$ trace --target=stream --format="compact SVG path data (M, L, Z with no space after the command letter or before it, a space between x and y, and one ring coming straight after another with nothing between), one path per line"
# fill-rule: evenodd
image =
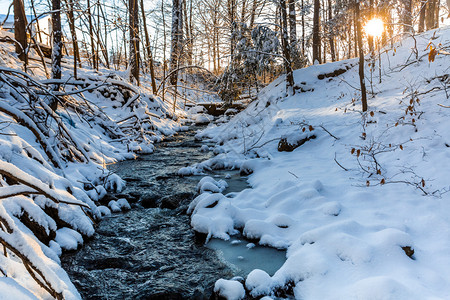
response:
M184 132L158 143L154 154L141 156L135 160L126 161L110 166L110 170L116 173L127 181L127 187L122 193L114 196L118 198L127 198L132 206L130 212L116 213L102 220L97 226L95 235L78 251L65 253L61 256L62 265L79 291L83 299L209 299L212 294L215 281L220 278L245 277L253 269L260 268L272 275L285 262L285 252L258 246L245 241L242 237L233 237L230 241L212 240L205 246L204 241L199 239L189 225L190 219L185 213L187 206L195 196L196 186L202 176L179 177L176 172L182 167L211 158L213 153L200 152L201 143L195 141L194 136L196 127L193 131ZM238 192L248 187L245 179L235 172L219 171L209 175L223 179L227 173L229 187L224 193Z

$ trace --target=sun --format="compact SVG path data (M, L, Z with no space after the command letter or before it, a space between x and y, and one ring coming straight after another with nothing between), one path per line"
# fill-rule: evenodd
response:
M369 20L364 27L364 31L369 35L375 37L381 37L382 34L384 30L384 24L382 20L377 18L376 18Z

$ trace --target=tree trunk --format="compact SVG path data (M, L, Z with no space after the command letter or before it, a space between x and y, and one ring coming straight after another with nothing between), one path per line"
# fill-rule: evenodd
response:
M102 40L101 33L100 25L99 26L98 33L98 37L99 43L98 41L99 46L101 49L103 56L105 60L106 66L109 70L110 66L108 53L106 27L107 29L107 20L103 9L103 5L100 5L100 1L98 4L99 9L102 14L102 16L104 24L103 26L105 30L105 38L106 39ZM100 24L100 20L98 18L98 23Z
M256 16L256 12L258 1L259 0L253 0L252 7L250 14L250 21L249 26L250 30L252 30L254 26L255 16Z
M322 50L321 48L320 53L322 53L323 57L322 63L326 63L327 49L326 39L322 39L324 40L321 43ZM322 10L322 20L323 24L327 24L328 20L327 19L327 12L325 8L325 2L324 0L320 0L322 1L321 5L323 9ZM325 27L324 25L323 27Z
M306 44L305 35L305 19L304 4L304 0L301 0L301 5L302 11L301 15L302 31L302 53L305 54L305 42Z
M319 64L320 62L321 64L320 42L321 44L320 33L320 0L314 0L314 7L313 28L313 39L312 43L313 51L313 65L317 59Z
M373 18L373 0L370 0L369 2L369 6L367 10L368 20L369 18L369 20ZM373 52L374 48L374 43L373 36L369 35L368 35L367 39L370 53L371 52ZM408 1L410 0L405 0Z
M364 69L364 55L363 50L362 37L361 20L360 15L359 0L356 0L355 10L356 16L356 34L358 43L359 55L359 74L361 90L361 94L362 110L363 112L367 111L367 99L365 82Z
M139 77L139 65L140 61L139 44L139 9L137 0L129 0L129 19L130 41L130 57L129 61L130 65L130 80L131 82L135 81L138 86L140 84Z
M19 43L15 43L15 52L19 55L19 59L25 62L25 66L27 63L27 54L26 56L27 40L26 30L27 22L24 6L23 0L13 0L14 10L14 38Z
M429 30L437 28L438 21L436 19L436 6L439 7L438 1L436 0L428 0L427 6L426 9L426 26L427 30Z
M87 0L87 12L88 16L89 32L91 47L91 53L92 61L92 65L94 69L98 70L98 62L97 55L95 49L94 34L93 29L93 25L91 11L91 7L90 0Z
M242 0L241 18L240 21L241 23L245 23L247 12L247 0Z
M38 41L40 43L42 43L42 36L39 24L39 22L36 22ZM30 1L30 2L34 17L37 21L37 15L34 3L34 1Z
M413 31L412 22L412 0L403 0L403 13L402 17L403 27L403 32L411 32Z
M435 11L435 21L434 25L435 27L433 28L439 28L439 24L440 20L439 16L440 4L440 0L436 0ZM448 1L447 3L449 3ZM450 7L449 8L450 10Z
M298 43L296 27L297 23L296 14L295 3L296 5L296 0L288 0L289 6L289 28L290 38L289 36L290 44L290 51L293 67L293 68L297 69L302 67L302 62L303 60L301 56L304 53L299 53L299 47Z
M63 46L62 41L61 16L60 15L60 0L52 0L52 34L53 38L52 57L52 79L61 79L61 66L62 50ZM58 87L54 89L59 90L59 84Z
M171 40L171 50L170 67L169 71L174 73L170 76L170 81L171 85L177 85L178 76L177 71L173 72L173 71L177 69L179 65L181 50L182 30L180 30L182 27L182 0L172 0L172 17Z
M424 32L425 26L426 7L427 0L421 0L420 5L420 13L419 20L418 31L419 33Z
M153 58L151 49L150 44L150 39L147 27L146 20L144 4L143 0L140 1L141 7L143 27L145 38L145 46L148 58L149 68L150 66L151 81L152 89L153 93L156 93L157 89L156 84L154 67L153 62Z
M295 94L294 85L293 71L291 65L291 60L289 48L289 44L287 26L287 17L286 0L280 0L281 22L281 36L283 52L285 69L286 69L286 87L288 94Z
M333 19L332 9L332 5L331 0L328 0L328 22L329 26L328 31L329 37L330 51L332 62L336 61L335 45L334 40L334 33L332 21Z
M74 9L74 5L73 0L68 0L67 7L68 5L67 15L69 23L70 31L72 37L73 53L73 58L74 76L75 80L77 77L77 71L78 63L79 63L81 68L81 63L78 45L77 37L75 27Z
M231 60L233 60L233 56L235 52L236 41L234 37L235 30L237 29L236 18L236 0L227 0L228 18L229 18L230 26L230 36L231 34L230 43L230 48Z
M61 18L60 13L60 0L52 0L51 5L52 3L52 33L53 41L51 59L52 63L51 76L52 79L61 79L61 68L62 50L63 46L62 39ZM58 101L53 97L49 102L50 108L54 111L56 111L58 105ZM57 91L61 88L59 83L55 83L52 87L52 91Z

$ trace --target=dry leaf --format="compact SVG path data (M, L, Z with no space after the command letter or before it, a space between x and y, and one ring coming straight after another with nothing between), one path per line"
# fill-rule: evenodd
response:
M438 53L435 48L432 47L434 46L430 46L430 51L428 55L428 58L429 62L434 62L435 58Z

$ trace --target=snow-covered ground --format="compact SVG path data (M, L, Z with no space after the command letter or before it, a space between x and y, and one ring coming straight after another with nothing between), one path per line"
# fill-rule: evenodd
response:
M0 43L0 243L0 295L0 299L79 299L80 295L61 266L59 258L63 249L75 250L82 244L85 237L92 236L94 232L93 219L98 220L114 211L130 208L125 199L110 202L109 208L97 202L109 191L121 191L125 182L107 170L107 165L117 161L136 157L135 153L149 153L153 151L153 143L184 128L180 123L172 119L173 112L170 104L152 95L144 88L133 87L120 77L120 72L113 73L107 70L96 71L80 68L78 75L86 81L79 88L84 92L71 94L53 115L45 110L47 98L45 90L39 90L42 94L33 99L23 92L22 85L27 79L26 74L16 72L23 69L16 56L12 45ZM30 78L44 82L45 72L35 55L28 67ZM75 91L70 63L64 65L63 79L66 92ZM27 90L34 92L38 87L30 85ZM18 85L6 83L15 79ZM100 84L101 88L97 89L88 88ZM180 110L175 113L185 115Z
M378 61L371 77L367 60L366 71L369 111L362 115L357 60L324 64L294 71L296 85L301 87L294 96L286 96L284 77L277 79L261 92L258 99L228 123L208 127L197 137L218 142L214 150L219 155L206 162L181 169L180 174L200 173L207 168L240 168L243 173L252 173L248 179L252 189L246 189L230 198L218 192L222 183L216 183L216 189L210 187L193 201L189 209L193 228L212 237L226 239L239 231L263 245L287 249L287 262L272 276L258 269L250 273L243 284L233 280L222 279L217 282L216 291L229 299L241 299L246 292L252 296L275 296L280 289L291 290L297 299L450 299L450 293L450 154L450 108L444 107L450 104L450 28L446 27L416 36L417 49L412 38L406 39L381 53L382 75L379 84ZM280 152L276 149L281 139L292 145L304 139L304 143L292 152ZM444 51L429 63L430 43ZM319 80L318 75L348 68L344 74Z

